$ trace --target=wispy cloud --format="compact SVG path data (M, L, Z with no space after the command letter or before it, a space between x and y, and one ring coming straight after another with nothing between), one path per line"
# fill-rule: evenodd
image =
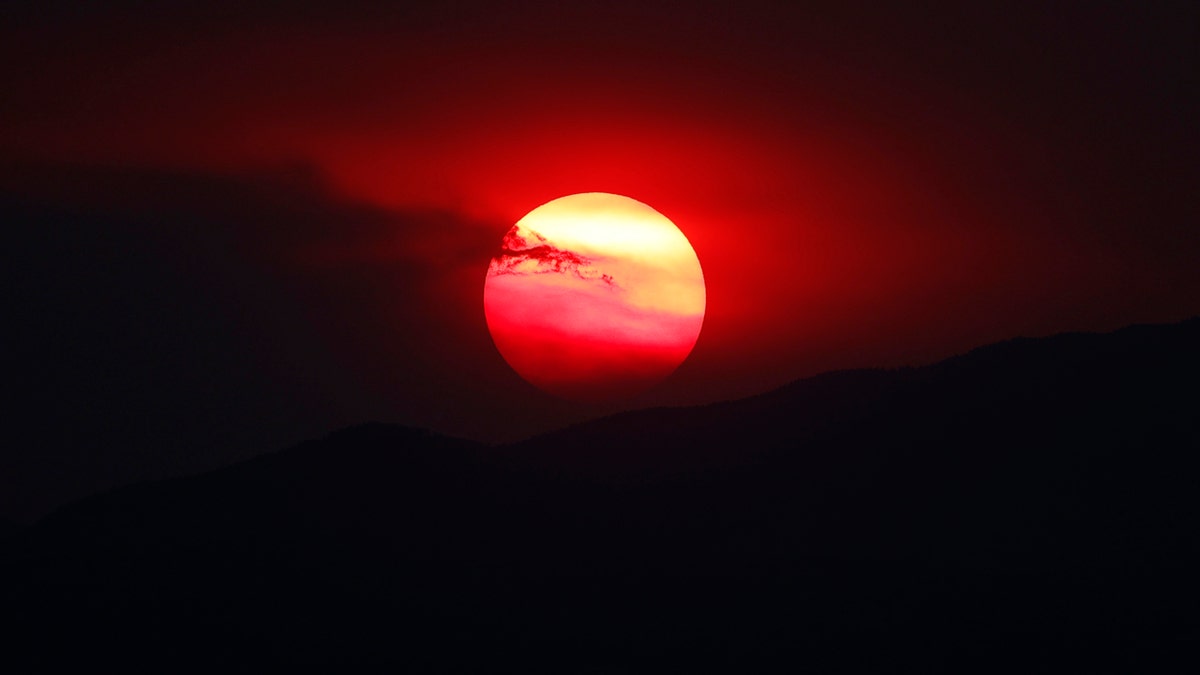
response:
M587 281L598 281L611 286L615 285L613 277L598 270L593 258L552 246L545 237L534 231L514 227L504 236L501 253L492 259L489 269L491 275L566 274Z

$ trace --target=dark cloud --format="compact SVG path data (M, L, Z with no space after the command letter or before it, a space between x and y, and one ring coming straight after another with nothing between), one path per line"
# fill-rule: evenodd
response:
M594 259L571 251L560 249L550 244L544 236L532 230L526 230L528 237L522 236L521 229L514 227L503 238L500 253L493 258L489 267L489 275L517 275L554 273L559 274L567 274L583 280L596 280L608 285L614 285L613 277L596 268Z
M489 259L504 227L441 210L390 211L329 197L317 173L300 167L237 176L119 168L11 164L0 175L0 218L5 223L0 278L4 286L6 438L0 461L0 512L25 519L56 504L114 484L212 467L368 419L392 420L482 438L513 438L554 420L569 421L584 413L578 406L529 406L528 397L542 397L508 369L491 344L482 312L481 293Z

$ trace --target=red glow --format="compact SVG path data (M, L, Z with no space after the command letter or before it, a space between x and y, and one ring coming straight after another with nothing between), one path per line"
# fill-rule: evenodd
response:
M1067 60L1059 30L1027 42L997 51L975 70L958 57L959 48L929 49L951 32L907 33L881 14L875 32L847 17L750 13L745 25L636 4L637 9L549 13L507 7L462 27L438 20L249 23L169 24L152 31L138 24L82 22L39 33L15 22L0 28L9 104L0 127L0 151L38 161L180 171L236 181L299 166L312 173L301 193L394 218L364 236L357 215L338 216L301 236L290 211L265 217L244 230L279 260L302 261L299 278L314 276L311 261L356 271L405 268L373 283L421 309L416 316L345 297L361 313L329 327L331 353L351 353L346 325L378 312L394 318L360 368L387 380L378 363L411 359L431 371L424 383L504 381L510 374L487 342L505 343L503 319L479 311L479 283L497 240L532 206L562 195L594 190L633 195L665 213L683 229L705 267L704 331L683 366L646 403L689 403L736 397L829 369L925 362L1010 336L1114 328L1131 322L1173 320L1195 313L1200 281L1195 273L1194 118L1170 87L1146 88L1121 76L1187 61L1131 64L1130 59L1169 53L1154 49L1086 50ZM422 335L422 357L388 352L408 334ZM1094 45L1109 39L1103 23L1074 26ZM1076 77L1081 63L1096 63L1093 80ZM1123 115L1098 115L1097 110L1120 104ZM179 197L149 185L155 200ZM1185 82L1161 73L1145 82ZM144 211L144 193L124 198ZM472 344L469 367L460 344ZM1046 86L1064 74L1065 88Z

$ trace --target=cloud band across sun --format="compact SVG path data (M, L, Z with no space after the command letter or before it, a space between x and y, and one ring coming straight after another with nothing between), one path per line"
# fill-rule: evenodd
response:
M551 245L545 237L536 232L524 229L518 224L507 233L503 240L500 254L494 257L489 267L489 275L568 274L584 280L597 280L609 285L614 284L612 276L598 270L594 259L571 251L561 249Z

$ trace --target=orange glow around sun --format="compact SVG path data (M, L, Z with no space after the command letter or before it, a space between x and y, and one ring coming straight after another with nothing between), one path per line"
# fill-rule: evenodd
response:
M556 199L529 212L504 237L501 250L491 261L485 283L484 306L489 330L500 353L523 378L549 393L575 400L597 401L633 394L667 377L689 355L699 334L705 313L705 286L699 261L688 239L670 220L647 205L627 197L605 193L582 193Z

